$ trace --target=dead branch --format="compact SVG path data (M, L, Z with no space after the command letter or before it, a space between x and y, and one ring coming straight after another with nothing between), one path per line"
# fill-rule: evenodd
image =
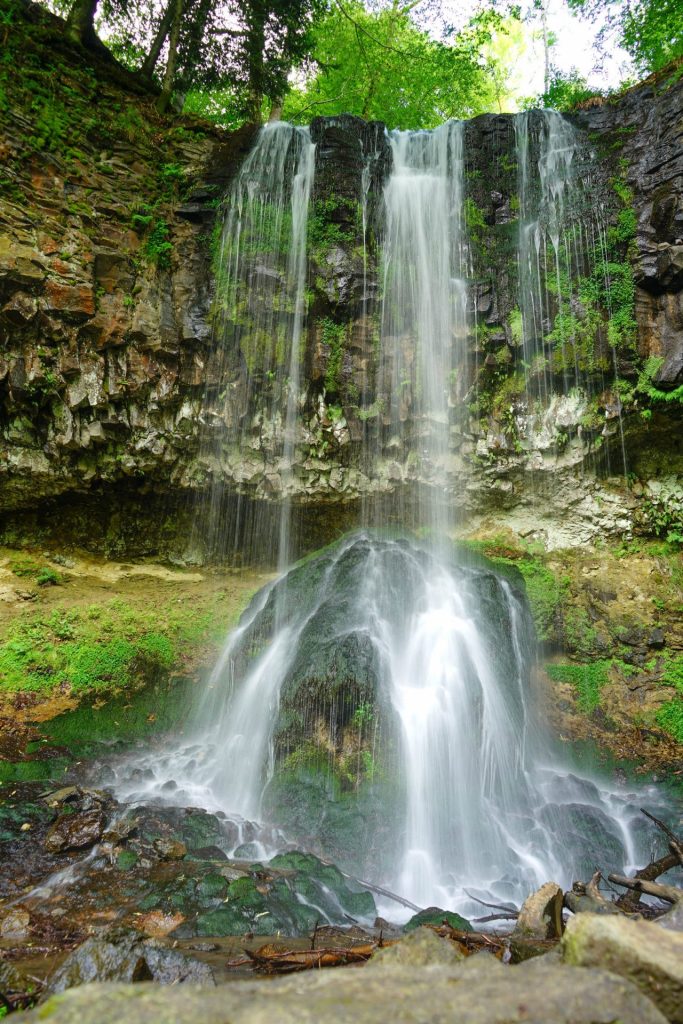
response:
M467 896L475 902L483 906L493 910L498 910L503 912L500 919L508 919L515 920L519 915L519 910L511 904L507 904L489 903L478 898L465 889L464 891ZM476 919L479 920L496 920L493 915L488 918Z
M500 912L473 919L471 920L475 923L487 923L499 920L509 920L516 921L518 918L518 913L508 913Z
M683 890L673 886L663 885L637 878L633 878L616 874L609 874L609 880L619 885L660 899L673 904L677 904L683 901Z
M662 874L677 866L678 859L675 853L668 853L635 872L634 878L646 881L654 881ZM637 909L643 893L634 888L620 895L616 901L616 905L625 911L632 911Z
M341 872L346 878L379 895L394 901L417 913L421 912L422 908L414 904L408 900L386 889L355 877L345 872Z
M641 812L648 818L666 835L669 840L669 846L671 851L676 856L679 863L683 866L683 840L674 833L666 824L646 810L641 808Z
M256 970L279 974L326 967L343 966L348 964L365 962L372 956L378 946L375 942L359 946L344 948L330 948L303 950L286 950L270 945L266 945L253 952L248 950L244 951Z
M616 903L605 898L599 890L599 883L602 877L600 871L596 871L588 883L575 881L570 892L564 893L564 906L575 913L588 912L603 914L617 914L622 912Z

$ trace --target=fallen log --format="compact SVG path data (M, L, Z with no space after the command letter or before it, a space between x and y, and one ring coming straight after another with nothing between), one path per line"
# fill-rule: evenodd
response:
M326 967L344 966L355 963L364 963L370 958L378 947L378 943L369 943L363 945L345 948L338 947L303 950L290 950L268 944L254 951L245 950L245 957L228 962L228 966L234 967L252 963L254 969L265 973L282 974L311 969L319 969Z
M683 890L673 886L663 885L635 877L622 876L617 874L609 874L608 879L616 884L660 899L673 904L683 901Z
M564 894L564 906L574 913L590 912L600 914L618 914L622 912L620 907L614 902L605 898L599 890L599 882L602 877L601 872L596 871L588 883L578 881L574 882L571 891Z
M635 872L634 879L650 882L654 881L662 874L677 866L678 859L675 854L669 853ZM634 887L618 897L615 902L617 906L625 911L637 911L643 893Z

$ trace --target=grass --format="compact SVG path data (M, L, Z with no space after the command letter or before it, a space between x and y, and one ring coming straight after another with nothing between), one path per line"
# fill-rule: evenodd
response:
M665 686L673 686L677 692L676 696L662 705L655 717L658 724L668 733L680 743L683 743L683 655L668 656L665 659L664 670L661 679L661 684Z
M557 682L567 683L573 686L577 693L577 702L581 712L588 713L593 711L599 706L601 689L609 679L609 670L612 664L611 659L602 659L584 664L573 664L547 665L547 671L550 678Z
M192 671L195 664L205 660L235 622L253 590L244 587L200 593L193 591L178 598L178 590L160 587L150 599L148 586L136 600L117 598L91 604L68 604L78 599L77 583L71 582L64 589L64 598L49 610L31 609L3 625L0 631L0 694L30 691L45 695L62 690L80 695L122 692L143 685L170 673ZM31 570L34 581L40 584L40 577Z

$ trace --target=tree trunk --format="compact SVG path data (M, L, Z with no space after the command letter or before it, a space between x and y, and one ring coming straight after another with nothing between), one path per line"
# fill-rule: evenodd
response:
M273 99L271 102L271 106L268 119L269 123L280 121L282 119L283 101L280 99Z
M258 3L248 4L246 43L246 51L248 63L248 93L245 113L248 122L255 124L262 124L262 108L264 92L264 61L265 39L265 24L263 7Z
M140 69L141 76L150 80L156 66L164 43L169 33L173 19L176 5L174 0L170 0L165 11L149 52L144 61Z
M86 45L91 44L96 37L94 26L94 17L98 4L98 0L75 0L69 11L66 23L66 33L68 38L75 42Z
M157 102L157 108L160 113L165 113L168 108L172 95L178 56L178 48L184 5L184 0L173 0L173 20L169 38L169 53L160 96Z

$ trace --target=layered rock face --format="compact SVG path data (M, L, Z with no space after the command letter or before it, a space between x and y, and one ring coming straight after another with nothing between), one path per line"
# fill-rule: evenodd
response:
M357 520L359 508L383 504L408 522L415 517L413 493L445 481L417 466L409 451L397 448L382 404L377 349L382 287L383 189L393 162L385 129L347 117L313 121L316 163L308 229L306 313L299 422L292 471L282 476L283 408L264 414L266 381L251 373L243 348L228 354L212 313L223 199L253 140L253 128L225 136L199 124L159 122L148 100L124 91L100 68L77 67L50 18L30 10L8 37L36 90L13 94L1 144L4 162L0 196L0 500L6 541L59 537L120 554L170 553L186 559L225 555L248 545L248 531L271 537L283 494L300 510L299 547L310 547ZM680 83L658 92L651 85L634 90L617 103L582 111L575 119L589 147L605 232L613 231L625 265L634 263L637 345L608 346L606 325L596 327L596 350L578 376L558 370L538 410L538 393L518 385L526 354L518 336L514 267L520 203L520 169L515 160L515 124L509 116L483 116L465 126L465 201L469 233L470 301L466 372L453 388L447 501L471 524L491 515L552 545L586 542L596 535L657 528L655 512L664 505L680 516L680 494L671 475L681 470L674 442L682 406L672 398L683 374L681 87ZM48 53L67 84L58 102L41 93L41 72L29 70ZM222 526L223 547L213 549L196 511L209 493ZM227 417L227 393L252 395L245 407ZM632 487L623 487L623 442ZM626 383L619 393L612 385L615 368ZM633 232L623 217L633 207L637 219ZM401 417L410 425L414 411L408 400Z

